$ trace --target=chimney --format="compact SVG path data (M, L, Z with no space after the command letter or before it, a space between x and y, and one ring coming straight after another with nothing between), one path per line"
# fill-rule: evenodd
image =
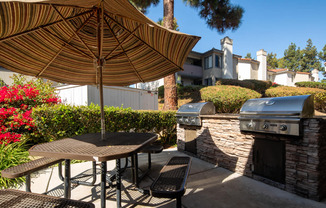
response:
M257 50L256 56L257 54L257 61L259 61L260 62L258 72L258 80L267 80L267 52L262 49L258 51Z
M221 50L223 51L222 66L222 78L227 79L234 79L233 74L233 40L226 36L225 38L221 39L220 44L221 42Z

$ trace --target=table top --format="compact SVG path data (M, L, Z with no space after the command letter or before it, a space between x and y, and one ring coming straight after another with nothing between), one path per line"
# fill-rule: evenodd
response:
M30 148L29 151L30 155L35 156L40 156L56 158L69 159L83 160L94 161L106 161L114 159L124 158L133 155L133 154L141 151L141 149L153 142L157 139L157 135L152 133L132 133L120 132L112 133L106 132L105 136L105 140L101 140L101 133L93 133L67 138L62 139L51 142L36 145Z

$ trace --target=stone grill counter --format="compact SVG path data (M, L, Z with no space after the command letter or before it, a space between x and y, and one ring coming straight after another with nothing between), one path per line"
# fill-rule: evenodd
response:
M201 159L240 174L263 182L295 194L318 201L326 197L326 120L322 117L306 118L302 119L303 133L301 137L288 135L267 134L256 132L246 132L240 131L239 115L235 114L216 114L214 115L205 115L201 116L202 126L186 126L178 123L177 132L178 149L187 153L187 132L193 131L196 150L189 153ZM261 139L278 142L283 142L285 151L284 158L284 182L277 182L262 176L255 174L253 166L253 149L256 140L261 140Z

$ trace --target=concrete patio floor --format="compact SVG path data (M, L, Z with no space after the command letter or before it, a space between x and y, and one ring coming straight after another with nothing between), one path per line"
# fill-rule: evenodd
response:
M208 208L212 207L225 208L273 208L277 207L288 208L326 208L326 201L318 202L303 198L268 185L237 174L195 158L193 158L190 174L187 181L187 190L182 199L182 204L184 208L196 208L203 207ZM155 198L141 194L130 182L131 175L128 168L123 177L122 207L157 207L164 208L175 207L175 200ZM63 184L58 177L58 167L53 167L39 172L32 177L32 192L41 193L48 191L50 195L63 197ZM72 199L94 202L96 207L100 207L100 187L98 184L100 180L99 175L100 172L98 168L98 178L96 182L96 186L73 185L72 190ZM158 174L160 170L170 157L177 155L185 155L179 152L175 148L166 150L159 154L152 154L152 172L141 182L140 186L144 188L149 187L152 181ZM83 173L91 173L91 162L84 162L86 163L72 164L71 168L73 176ZM109 188L106 203L107 207L116 207L115 190ZM147 166L147 154L139 154L139 165L142 170L145 170ZM108 161L108 170L112 170L115 165L115 161ZM21 190L25 190L25 187L20 187ZM91 178L89 177L83 179L86 180Z

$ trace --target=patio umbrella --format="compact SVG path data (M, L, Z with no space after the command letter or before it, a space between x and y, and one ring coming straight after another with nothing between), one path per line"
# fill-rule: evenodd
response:
M135 8L128 0L28 0L12 1L0 0L0 66L19 73L47 79L63 83L83 85L98 85L100 93L101 115L101 131L103 140L105 131L103 103L103 85L118 86L126 86L135 83L153 81L181 70L188 54L200 38L164 28L149 19Z

